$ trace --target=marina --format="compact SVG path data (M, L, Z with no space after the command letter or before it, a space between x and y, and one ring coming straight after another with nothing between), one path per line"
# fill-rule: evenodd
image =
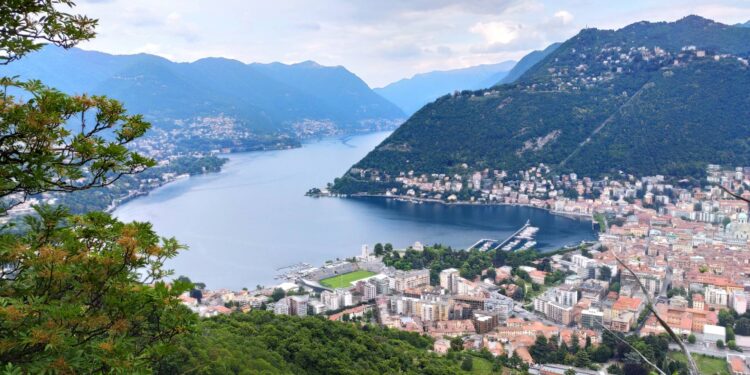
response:
M471 249L477 249L481 251L497 250L498 249L505 251L526 250L533 247L537 244L535 237L539 230L539 228L531 225L530 220L527 220L523 226L503 241L492 239L482 238L468 248Z

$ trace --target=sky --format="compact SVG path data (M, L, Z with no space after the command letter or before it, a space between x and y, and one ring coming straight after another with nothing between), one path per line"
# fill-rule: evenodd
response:
M77 12L99 19L96 39L80 44L81 48L118 54L151 53L176 61L187 62L206 57L225 57L247 62L275 62L294 63L309 60L330 66L343 65L373 87L381 87L394 81L428 71L453 69L519 59L529 52L569 38L585 27L616 29L638 21L674 21L692 13L721 22L731 24L750 20L750 0L468 0L462 1L432 0L77 0Z

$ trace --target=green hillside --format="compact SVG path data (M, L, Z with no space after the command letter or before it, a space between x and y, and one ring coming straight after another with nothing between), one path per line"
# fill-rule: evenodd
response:
M707 163L749 164L750 160L750 72L747 61L750 50L750 29L728 26L692 15L674 23L637 23L616 31L587 29L567 41L531 68L513 84L507 84L488 89L445 96L424 107L335 183L335 190L345 193L382 190L402 172L429 173L450 173L460 166L470 170L499 169L514 171L544 163L561 172L571 171L594 177L623 171L640 175L663 174L673 176L699 175Z

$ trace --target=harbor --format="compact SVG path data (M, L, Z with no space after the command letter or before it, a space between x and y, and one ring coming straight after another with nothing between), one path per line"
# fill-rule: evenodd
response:
M526 220L528 221L519 229L511 235L502 241L484 238L479 240L468 248L471 249L476 249L482 251L487 251L499 249L503 251L513 251L530 249L536 245L535 237L539 230L539 228L531 225L530 220Z

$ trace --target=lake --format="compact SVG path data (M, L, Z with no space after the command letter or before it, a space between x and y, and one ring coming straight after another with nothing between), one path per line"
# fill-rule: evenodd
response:
M419 204L374 198L341 199L335 198L311 198L303 195L309 188L322 186L339 176L383 140L389 133L383 132L342 139L326 139L289 150L232 154L221 173L194 177L169 184L119 207L114 214L122 220L150 221L161 236L175 237L189 248L167 264L177 273L207 284L209 288L238 288L273 284L277 268L301 262L317 265L327 260L358 255L363 244L373 247L376 242L390 242L397 248L407 247L417 241L427 244L440 243L464 249L481 238L505 239L529 220L540 229L537 237L538 247L547 250L595 238L590 222L570 219L529 207Z

